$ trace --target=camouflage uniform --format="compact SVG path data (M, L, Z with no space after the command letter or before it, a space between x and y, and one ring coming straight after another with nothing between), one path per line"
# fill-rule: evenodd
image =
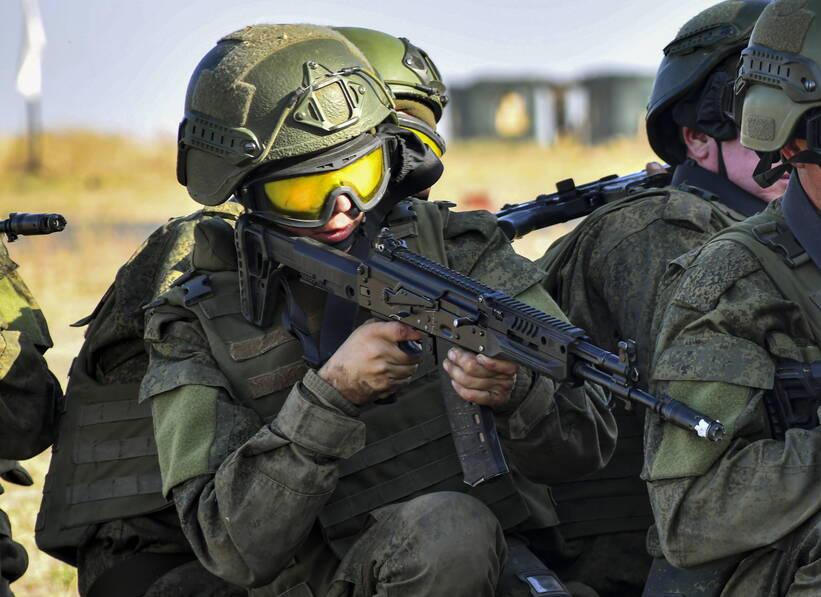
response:
M117 457L100 453L95 457L78 459L77 454L89 452L88 446L96 445L98 453L106 438L102 435L88 435L102 426L102 419L83 417L99 401L94 394L101 394L110 404L136 404L138 387L149 361L143 345L144 323L143 306L169 287L173 281L190 268L190 255L195 224L212 217L235 218L242 208L237 203L227 203L222 206L201 210L187 216L173 219L152 233L117 274L113 283L92 314L76 325L88 325L85 342L69 373L68 405L59 427L59 439L54 448L38 521L36 537L39 547L56 557L78 567L78 587L81 595L86 595L93 584L102 574L144 553L172 555L174 563L180 563L180 555L187 555L190 563L159 578L146 595L218 595L245 594L209 574L197 564L185 538L180 531L176 514L159 492L159 483L154 491L144 490L127 503L112 490L105 495L89 495L68 501L65 496L78 486L101 485L109 487L118 480L122 481L130 463L142 461L146 473L157 469L156 450L152 440L138 458L121 448ZM125 444L151 432L150 411L140 412L133 408L116 420L109 420L109 433Z
M662 283L662 292L671 299L658 320L659 332L653 371L653 388L723 421L729 434L723 442L711 444L694 441L652 416L648 419L643 477L648 481L658 534L651 534L650 547L657 555L660 549L672 564L679 567L712 566L736 567L721 595L818 595L821 590L821 459L821 429L789 429L782 440L774 439L762 398L772 388L776 362L787 360L809 363L820 359L818 331L796 297L785 297L751 251L725 231L703 247L675 260ZM776 200L761 214L736 227L753 242L754 232L774 223L786 229L781 200ZM804 193L795 176L784 198Z
M575 324L585 329L600 346L614 350L619 340L636 339L640 383L647 385L654 342L651 326L655 306L662 303L656 286L670 260L697 246L727 226L764 208L765 203L729 181L723 142L738 139L738 126L726 115L723 102L735 74L738 57L767 2L760 0L725 0L705 9L687 21L665 48L648 101L646 125L647 138L656 155L675 168L670 188L650 189L598 209L568 235L553 245L540 262L548 272L546 287ZM653 520L646 488L638 477L642 464L643 409L631 414L620 407L616 410L620 442L606 470L583 481L554 488L564 537L573 541L562 549L570 557L567 568L557 570L567 578L576 578L594 586L603 595L623 597L642 594L650 561L644 547L644 533ZM688 158L691 154L683 138L684 127L704 134L716 148L716 173L707 171Z
M43 354L52 344L44 317L32 295L16 271L17 265L10 258L4 244L0 241L0 426L3 431L0 435L0 459L23 459L32 457L50 445L61 391L58 382L49 371ZM8 583L21 576L27 566L27 556L22 546L12 540L9 518L0 510L0 595L11 595ZM32 481L27 472L14 460L0 460L0 475L4 480L31 486Z
M486 484L466 495L447 426L440 429L442 409L438 394L439 372L424 367L393 405L356 407L302 363L300 344L277 323L267 330L251 326L240 317L235 265L214 259L219 250L199 258L199 243L193 257L198 276L207 276L213 294L186 308L184 288L174 288L163 297L169 302L154 309L146 328L152 359L140 392L152 405L164 492L173 497L184 530L200 560L216 574L231 581L271 595L492 594L506 548L502 533L549 526L557 523L546 487L534 483L548 483L598 469L606 461L614 441L612 419L598 394L560 386L520 370L511 410L497 414L497 422L513 471L513 478ZM512 250L487 214L450 212L440 207L446 225L435 230L440 242L420 243L412 234L404 239L417 250L426 251L436 244L447 252L442 261L557 315L561 312L538 286L539 272ZM299 284L294 292L316 330L324 296ZM435 413L436 418L415 423L414 434L400 433L417 412ZM416 201L416 210L426 212L437 207ZM223 246L234 246L229 236Z
M621 339L637 339L640 379L646 385L653 344L651 325L657 298L657 284L670 260L701 244L721 229L744 218L725 204L735 205L749 216L766 204L723 178L688 161L677 168L670 188L652 189L602 207L578 225L572 232L558 240L537 263L548 272L543 286L555 298L573 323L588 332L594 343L615 352ZM554 486L563 537L570 542L561 549L570 560L566 568L558 567L559 575L588 583L603 594L640 593L650 562L644 550L645 533L652 521L646 489L638 477L642 464L642 420L620 407L616 411L620 440L612 460L602 471L583 481Z

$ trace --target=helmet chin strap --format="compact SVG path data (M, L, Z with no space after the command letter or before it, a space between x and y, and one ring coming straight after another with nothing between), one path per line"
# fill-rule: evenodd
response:
M755 169L753 178L757 184L763 188L766 188L772 185L786 172L792 172L794 163L802 163L813 164L821 166L821 154L814 150L808 149L799 152L790 158L782 161L778 166L772 167L773 162L782 157L779 151L767 152L761 155L759 162Z
M716 139L718 155L718 173L721 177L729 179L728 178L725 161L723 154L723 141Z

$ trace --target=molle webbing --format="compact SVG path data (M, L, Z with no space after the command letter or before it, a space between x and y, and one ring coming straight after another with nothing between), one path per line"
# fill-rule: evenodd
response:
M764 270L784 297L798 305L813 334L816 344L821 344L821 273L790 232L783 220L773 221L765 213L754 217L720 234L712 240L730 240L740 243L756 257Z
M137 404L138 383L101 385L88 377L81 367L74 366L67 392L67 409L61 420L62 433L53 449L52 464L45 483L43 500L36 527L37 546L56 558L75 565L76 549L87 533L89 525L153 512L170 505L161 494L161 480L152 423L150 403Z
M368 443L362 451L340 465L340 477L336 490L318 516L326 539L340 556L367 524L368 513L377 508L433 491L469 491L464 483L440 395L440 375L423 364L419 380L396 393L396 400L393 404L372 405L362 409L361 419L367 426ZM252 380L285 366L302 363L300 344L292 335L279 333L279 317L272 318L276 323L264 328L252 325L240 314L240 302L236 296L237 272L215 272L207 275L211 294L188 307L198 318L211 347L212 354L229 383L226 389L237 402L255 411L260 416L260 424L275 417L291 388L289 383L278 388L268 387L273 393L260 397L252 390ZM402 202L389 219L392 228L401 226L408 246L431 259L447 264L442 233L444 226L442 208L422 202ZM505 528L513 527L532 516L531 507L519 493L511 477L504 477L469 492L492 508ZM321 291L296 283L293 289L295 298L307 313L321 313L324 301ZM522 493L529 496L533 505L549 499L547 493L522 480ZM186 301L181 288L166 295L171 304L181 304ZM279 314L284 309L281 304L274 307Z
M605 468L580 480L557 484L551 487L560 521L560 530L563 537L568 540L582 537L629 531L646 531L653 520L646 484L639 478L643 461L643 428L641 418L635 413L625 411L621 406L614 412L619 430L619 440L612 458Z
M339 462L339 478L350 475L395 457L402 453L416 448L451 434L447 416L441 415L435 418L406 429L394 435L372 443L349 459Z

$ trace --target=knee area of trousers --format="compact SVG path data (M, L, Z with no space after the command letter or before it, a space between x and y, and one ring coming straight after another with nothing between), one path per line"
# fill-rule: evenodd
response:
M504 541L502 528L497 519L489 509L479 500L466 494L455 492L438 492L421 496L406 503L399 513L403 526L413 530L421 541L429 540L436 545L436 550L442 552L458 551L480 545L484 546L497 544Z

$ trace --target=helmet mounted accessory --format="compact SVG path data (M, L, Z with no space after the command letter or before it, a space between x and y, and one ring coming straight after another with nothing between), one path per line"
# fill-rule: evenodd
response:
M771 4L763 14L752 35L750 45L742 52L733 105L734 118L741 121L741 139L743 145L758 152L760 159L753 177L759 185L765 188L772 185L786 172L791 172L794 163L821 164L821 57L807 34L815 25L818 2L782 1ZM780 150L795 138L806 140L808 148L784 160ZM772 166L779 159L780 165Z
M406 37L399 38L404 45L405 51L401 62L418 77L419 83L410 83L406 81L386 79L386 84L392 89L394 85L407 85L428 96L437 99L443 109L449 101L446 88L442 80L441 73L425 51L411 43Z

